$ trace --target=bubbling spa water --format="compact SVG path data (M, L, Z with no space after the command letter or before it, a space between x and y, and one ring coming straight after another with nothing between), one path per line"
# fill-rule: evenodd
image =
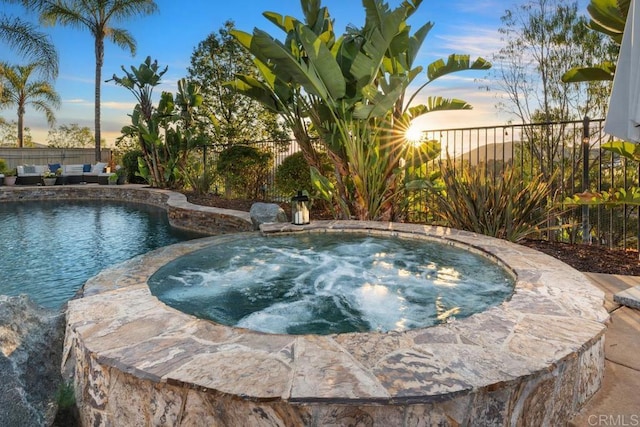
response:
M389 237L375 237L359 233L311 233L303 235L265 236L254 234L222 235L215 244L177 259L158 270L148 281L152 293L165 303L181 311L226 325L246 328L267 333L294 334L323 334L374 331L399 331L436 325L455 317L462 318L499 304L512 295L514 283L512 276L500 266L484 257L453 246L431 241Z

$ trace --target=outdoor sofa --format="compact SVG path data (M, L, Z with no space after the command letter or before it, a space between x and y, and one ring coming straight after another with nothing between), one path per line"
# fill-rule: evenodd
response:
M99 163L93 164L81 164L63 165L59 164L37 165L22 165L17 167L17 177L16 184L21 185L39 185L42 181L42 175L47 168L55 174L60 168L63 172L58 177L56 184L64 184L97 183L106 184L111 173L105 173L106 163Z

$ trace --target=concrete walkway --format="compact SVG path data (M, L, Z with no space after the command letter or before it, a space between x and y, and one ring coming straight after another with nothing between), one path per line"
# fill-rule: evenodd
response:
M605 292L605 307L610 314L611 318L605 337L605 373L602 388L568 424L576 427L591 426L640 426L640 310L624 306L614 300L614 295L640 285L640 277L634 276L625 276L590 273L585 273L592 282Z

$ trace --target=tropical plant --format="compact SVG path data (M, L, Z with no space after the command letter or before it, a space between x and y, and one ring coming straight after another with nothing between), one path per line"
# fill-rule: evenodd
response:
M48 0L13 0L19 1L28 8L35 10L39 13L41 22L47 25L61 25L88 29L94 38L95 52L95 105L94 109L95 153L96 162L101 160L101 88L105 49L105 38L122 48L129 50L133 57L136 52L136 41L128 30L112 26L113 23L121 22L139 15L148 15L156 12L159 8L153 0L60 0L56 1Z
M178 80L178 91L175 96L167 92L162 92L157 108L152 104L153 89L158 85L168 68L161 69L157 62L148 57L139 67L131 67L131 72L122 67L125 76L119 77L115 75L110 80L130 91L138 102L131 116L131 124L122 128L122 136L118 139L131 138L137 141L142 154L138 159L138 175L146 180L152 186L162 188L182 186L182 178L188 157L189 150L195 147L204 145L207 141L201 131L200 121L205 123L208 118L200 115L198 110L202 102L199 86L184 79Z
M58 72L58 55L54 46L47 35L41 31L38 27L19 18L2 15L0 18L0 39L13 50L29 62L36 62L42 64L40 70L44 72L43 77L53 79L57 78Z
M603 191L585 191L566 198L564 202L567 206L586 205L602 205L608 207L614 207L626 205L640 206L640 188L636 186L620 187L613 186ZM640 162L640 144L624 141L620 141L616 140L601 144L602 149L619 156L627 161L636 163Z
M449 159L442 172L445 190L437 194L437 208L436 213L448 226L508 240L516 242L529 235L540 232L547 220L552 217L554 208L548 202L550 197L551 185L541 174L526 182L522 181L520 174L510 165L505 166L504 170L496 174L488 170L484 164L474 167L455 168Z
M36 73L39 68L47 65L36 62L25 65L12 65L5 63L0 63L0 86L4 86L0 99L0 108L6 108L17 107L18 125L17 133L18 147L24 147L24 116L28 105L37 111L45 113L48 124L52 126L55 122L54 108L58 108L60 104L60 99L52 84L45 79L32 81L32 75Z
M619 46L622 40L631 0L592 0L587 8L591 18L588 27L596 32L609 36L614 43ZM616 65L612 59L601 59L602 62L589 66L582 65L572 68L562 76L562 81L566 83L573 83L597 81L609 81L613 79L615 73ZM615 53L617 56L617 48Z
M416 106L411 104L420 91L437 78L455 71L490 68L489 64L480 58L472 62L468 55L451 55L447 61L439 60L427 66L427 81L410 96L405 97L406 90L423 69L413 65L420 47L433 25L429 21L412 34L406 21L421 4L421 0L406 1L394 10L382 1L363 0L366 16L365 26L341 37L336 37L328 10L316 0L301 0L305 21L269 12L263 15L287 34L283 43L257 28L250 34L239 31L231 32L253 55L261 77L241 75L231 84L239 91L258 100L274 111L280 113L291 126L297 141L312 167L312 177L318 192L336 204L343 217L354 216L359 219L393 219L395 202L402 193L402 175L398 169L406 146L404 134L412 120L421 115L434 111L472 108L462 100L428 97L425 104ZM321 175L317 152L310 139L305 118L309 119L334 165L335 185Z

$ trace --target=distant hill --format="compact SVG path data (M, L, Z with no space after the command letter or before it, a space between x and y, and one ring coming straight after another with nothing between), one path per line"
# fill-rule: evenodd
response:
M494 160L503 161L511 161L514 151L514 143L510 140L509 142L499 143L491 143L474 148L471 150L458 155L456 155L456 160L461 160L469 162L469 163L474 166L480 163L487 163Z

